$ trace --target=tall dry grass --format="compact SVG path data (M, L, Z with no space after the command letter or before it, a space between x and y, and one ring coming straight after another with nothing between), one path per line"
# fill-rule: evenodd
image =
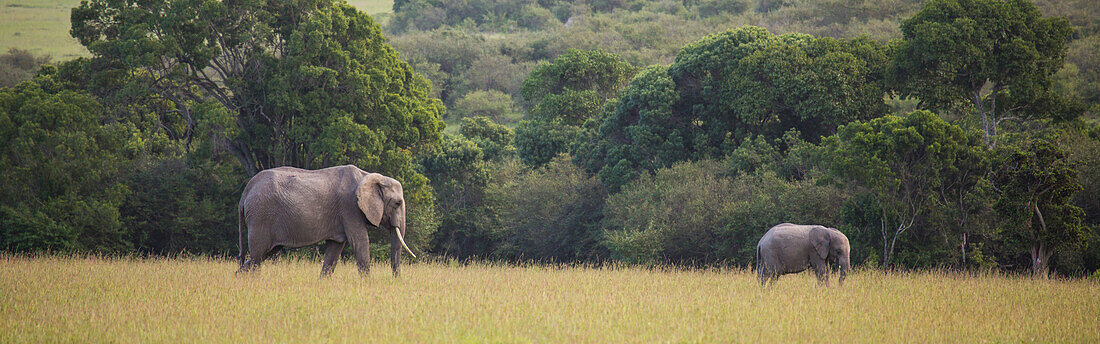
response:
M876 272L855 272L843 287L820 288L809 274L783 276L771 289L762 291L751 272L737 271L551 266L508 266L426 263L405 266L402 279L393 279L387 264L375 263L372 276L361 279L353 265L344 261L330 278L318 279L319 261L284 259L269 263L253 275L235 276L235 262L202 258L134 259L0 256L0 343L51 342L534 342L538 343L675 342L1100 342L1100 284L1085 280L1039 280L1001 275L924 272L886 275Z

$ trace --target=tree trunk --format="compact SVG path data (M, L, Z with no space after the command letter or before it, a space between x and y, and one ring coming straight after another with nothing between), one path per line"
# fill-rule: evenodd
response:
M883 213L880 224L880 228L882 237L883 249L883 254L882 269L886 274L889 271L890 255L889 256L890 251L888 245L887 233L885 207Z
M1031 255L1033 277L1045 279L1049 277L1049 259L1053 252L1052 247L1046 245L1040 240L1035 240L1030 251ZM1038 218L1043 233L1047 233L1047 228L1044 217L1038 206L1037 202L1032 202L1033 209Z
M1049 264L1050 258L1054 251L1048 246L1041 242L1036 242L1031 247L1030 252L1032 267L1032 272L1034 277L1043 279L1047 279L1049 275Z
M961 269L966 269L967 260L966 253L967 235L964 231L961 236L962 236L961 245L960 243L961 261Z

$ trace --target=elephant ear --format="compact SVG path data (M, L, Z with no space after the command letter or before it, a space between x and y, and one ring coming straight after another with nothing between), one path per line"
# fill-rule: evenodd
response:
M816 252L821 259L827 259L830 247L830 230L824 227L818 226L811 229L809 235L810 241Z
M382 188L383 176L375 173L371 173L361 180L356 191L356 196L358 205L370 224L374 226L380 226L384 209L384 203L382 195Z

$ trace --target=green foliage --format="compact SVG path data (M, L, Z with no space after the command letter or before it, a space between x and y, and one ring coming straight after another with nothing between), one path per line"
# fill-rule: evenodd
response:
M500 30L507 31L521 29L539 30L552 28L560 24L549 10L540 6L533 0L506 1L500 0L470 0L454 1L432 0L409 0L394 3L395 16L392 21L391 28L398 33L410 30L432 30L444 26L473 26L489 30Z
M525 164L535 167L543 166L555 157L563 152L567 152L573 143L577 140L581 133L581 128L556 123L536 120L530 121L520 121L516 128L515 144L518 155Z
M746 11L753 4L746 0L690 0L685 1L698 16L703 17L710 17L725 14L740 14Z
M997 150L994 174L994 181L1001 194L996 204L997 212L1007 219L1005 226L1009 233L1028 249L1031 255L1030 264L1034 274L1045 276L1055 249L1076 245L1084 241L1088 233L1088 227L1083 226L1084 211L1070 202L1075 194L1082 189L1076 169L1078 162L1070 159L1067 150L1055 143L1056 138L1037 137L1024 139Z
M530 74L524 82L521 91L525 101L536 108L548 97L552 95L564 94L570 91L579 91L583 90L592 91L598 96L606 99L614 96L636 72L636 68L621 60L619 56L599 50L581 50L571 49L551 62L541 64L534 70ZM559 117L571 117L565 114L550 112L545 112L535 117L551 119ZM575 121L572 125L580 125Z
M428 83L397 57L370 16L342 3L323 0L281 2L157 1L134 4L112 0L88 1L73 11L73 34L91 51L97 60L122 62L122 66L145 72L131 82L147 85L173 105L169 110L186 113L193 119L191 99L213 98L235 113L238 130L221 132L223 139L249 173L283 164L311 168L347 163L399 178L415 194L424 181L411 170L412 153L440 139L442 105L429 96Z
M636 171L652 171L677 161L720 157L746 138L761 134L767 140L778 139L793 128L811 143L836 131L837 126L853 120L874 118L884 113L882 69L887 61L886 48L865 38L848 41L791 34L775 37L762 28L748 26L705 37L688 45L677 55L676 62L667 68L651 67L634 79L621 95L619 100L601 119L598 143L587 157L586 164L591 171L600 171L601 180L614 191Z
M598 224L602 213L606 192L595 178L586 175L583 170L576 166L566 154L555 158L543 167L509 176L491 186L491 192L500 208L504 244L499 252L504 257L558 262L591 261L607 257L601 243L601 232Z
M1095 105L1100 104L1100 54L1096 53L1100 50L1100 35L1093 35L1072 41L1068 47L1065 67L1054 76L1056 93L1065 95L1072 98L1078 98L1094 106L1092 112L1096 113Z
M624 83L635 73L636 69L615 55L596 50L591 51L571 50L550 63L543 63L533 71L524 82L521 92L530 107L527 119L516 128L518 153L524 162L535 167L542 166L561 153L567 153L582 131L581 126L588 120L595 117L608 99L615 96Z
M770 227L782 222L815 223L838 226L843 194L831 186L818 186L816 180L790 182L770 172L730 176L723 166L729 164L711 160L678 163L669 168L661 168L653 175L643 175L623 187L623 191L610 196L605 207L605 242L613 258L627 262L648 264L667 262L689 265L705 265L720 264L746 266L751 264L757 241Z
M1006 118L1022 119L1056 117L1073 117L1077 115L1061 95L1051 92L1052 77L1063 65L1069 40L1073 32L1064 18L1043 18L1038 8L1027 0L934 0L925 4L917 14L902 23L901 28L904 38L898 47L891 74L900 95L918 97L922 102L922 107L943 112L950 110L975 111L981 119L987 145L994 146L999 122Z
M485 117L497 123L508 125L519 121L521 115L512 99L508 94L495 90L490 90L486 91L475 91L467 94L457 101L454 106L448 109L453 113L453 117L461 118L476 117Z
M681 100L674 83L668 75L666 67L652 66L640 72L621 93L617 101L608 105L614 109L601 116L599 131L599 142L587 156L586 166L590 172L597 172L602 182L614 191L636 176L637 171L652 171L683 159L691 144L688 137L692 125L676 118L671 108Z
M495 123L486 117L479 116L463 118L460 130L461 135L472 141L482 150L485 160L489 161L500 162L515 155L516 149L513 145L515 134L512 130L505 126Z
M141 145L134 126L112 120L105 114L103 106L88 94L67 90L50 73L10 88L0 89L0 170L0 176L6 181L0 189L0 249L22 252L47 250L68 251L122 252L131 249L130 242L125 240L126 230L120 221L118 207L131 191L118 177L131 162Z
M966 197L980 181L982 174L989 169L984 161L987 155L979 132L948 123L931 112L915 111L903 117L888 116L865 122L856 121L840 127L836 135L823 139L824 157L830 164L831 174L838 179L866 189L876 195L877 208L881 211L880 226L883 242L883 267L890 267L893 252L899 237L922 221L934 203L955 204L963 207L957 216L964 216L972 212L965 206L977 201Z
M776 37L761 28L745 27L706 37L685 47L669 70L669 74L681 87L682 101L702 108L695 111L699 120L703 121L705 134L702 138L711 148L720 145L731 135L736 141L749 133L761 133L770 138L777 138L790 129L797 129L805 139L816 142L819 137L831 134L838 125L857 119L864 120L884 114L882 72L888 59L884 47L873 41L861 38L849 41L790 34ZM723 120L731 112L735 120Z
M529 51L524 47L516 46L512 41L487 39L485 35L453 29L441 29L429 32L414 31L394 38L393 44L419 73L424 73L432 82L436 93L448 104L455 105L463 97L475 92L494 90L502 92L515 99L520 96L519 90L523 80L535 64L525 56Z
M490 185L491 172L478 145L464 137L447 135L441 144L435 147L431 152L420 157L419 164L424 175L428 177L435 192L440 224L431 239L433 249L442 254L458 258L485 257L492 252L494 243L499 239L494 231L497 219L486 199L486 188Z
M219 162L198 152L188 159L168 158L139 167L128 176L127 184L133 191L120 208L122 220L132 232L130 240L134 249L144 253L161 254L175 254L183 252L214 254L223 254L237 252L237 216L236 209L240 196L240 187L247 182L244 172L233 161Z
M496 53L487 53L471 63L465 71L460 74L456 74L451 84L454 88L453 95L460 95L485 90L497 90L505 93L514 98L518 96L522 82L534 64L529 62L523 63L514 63L511 57Z

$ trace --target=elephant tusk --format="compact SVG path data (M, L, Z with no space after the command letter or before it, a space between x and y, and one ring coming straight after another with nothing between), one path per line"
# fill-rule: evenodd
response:
M395 231L395 233L401 244L410 255L414 258L416 258L416 256L406 244L401 233L400 228L396 227L394 227Z

